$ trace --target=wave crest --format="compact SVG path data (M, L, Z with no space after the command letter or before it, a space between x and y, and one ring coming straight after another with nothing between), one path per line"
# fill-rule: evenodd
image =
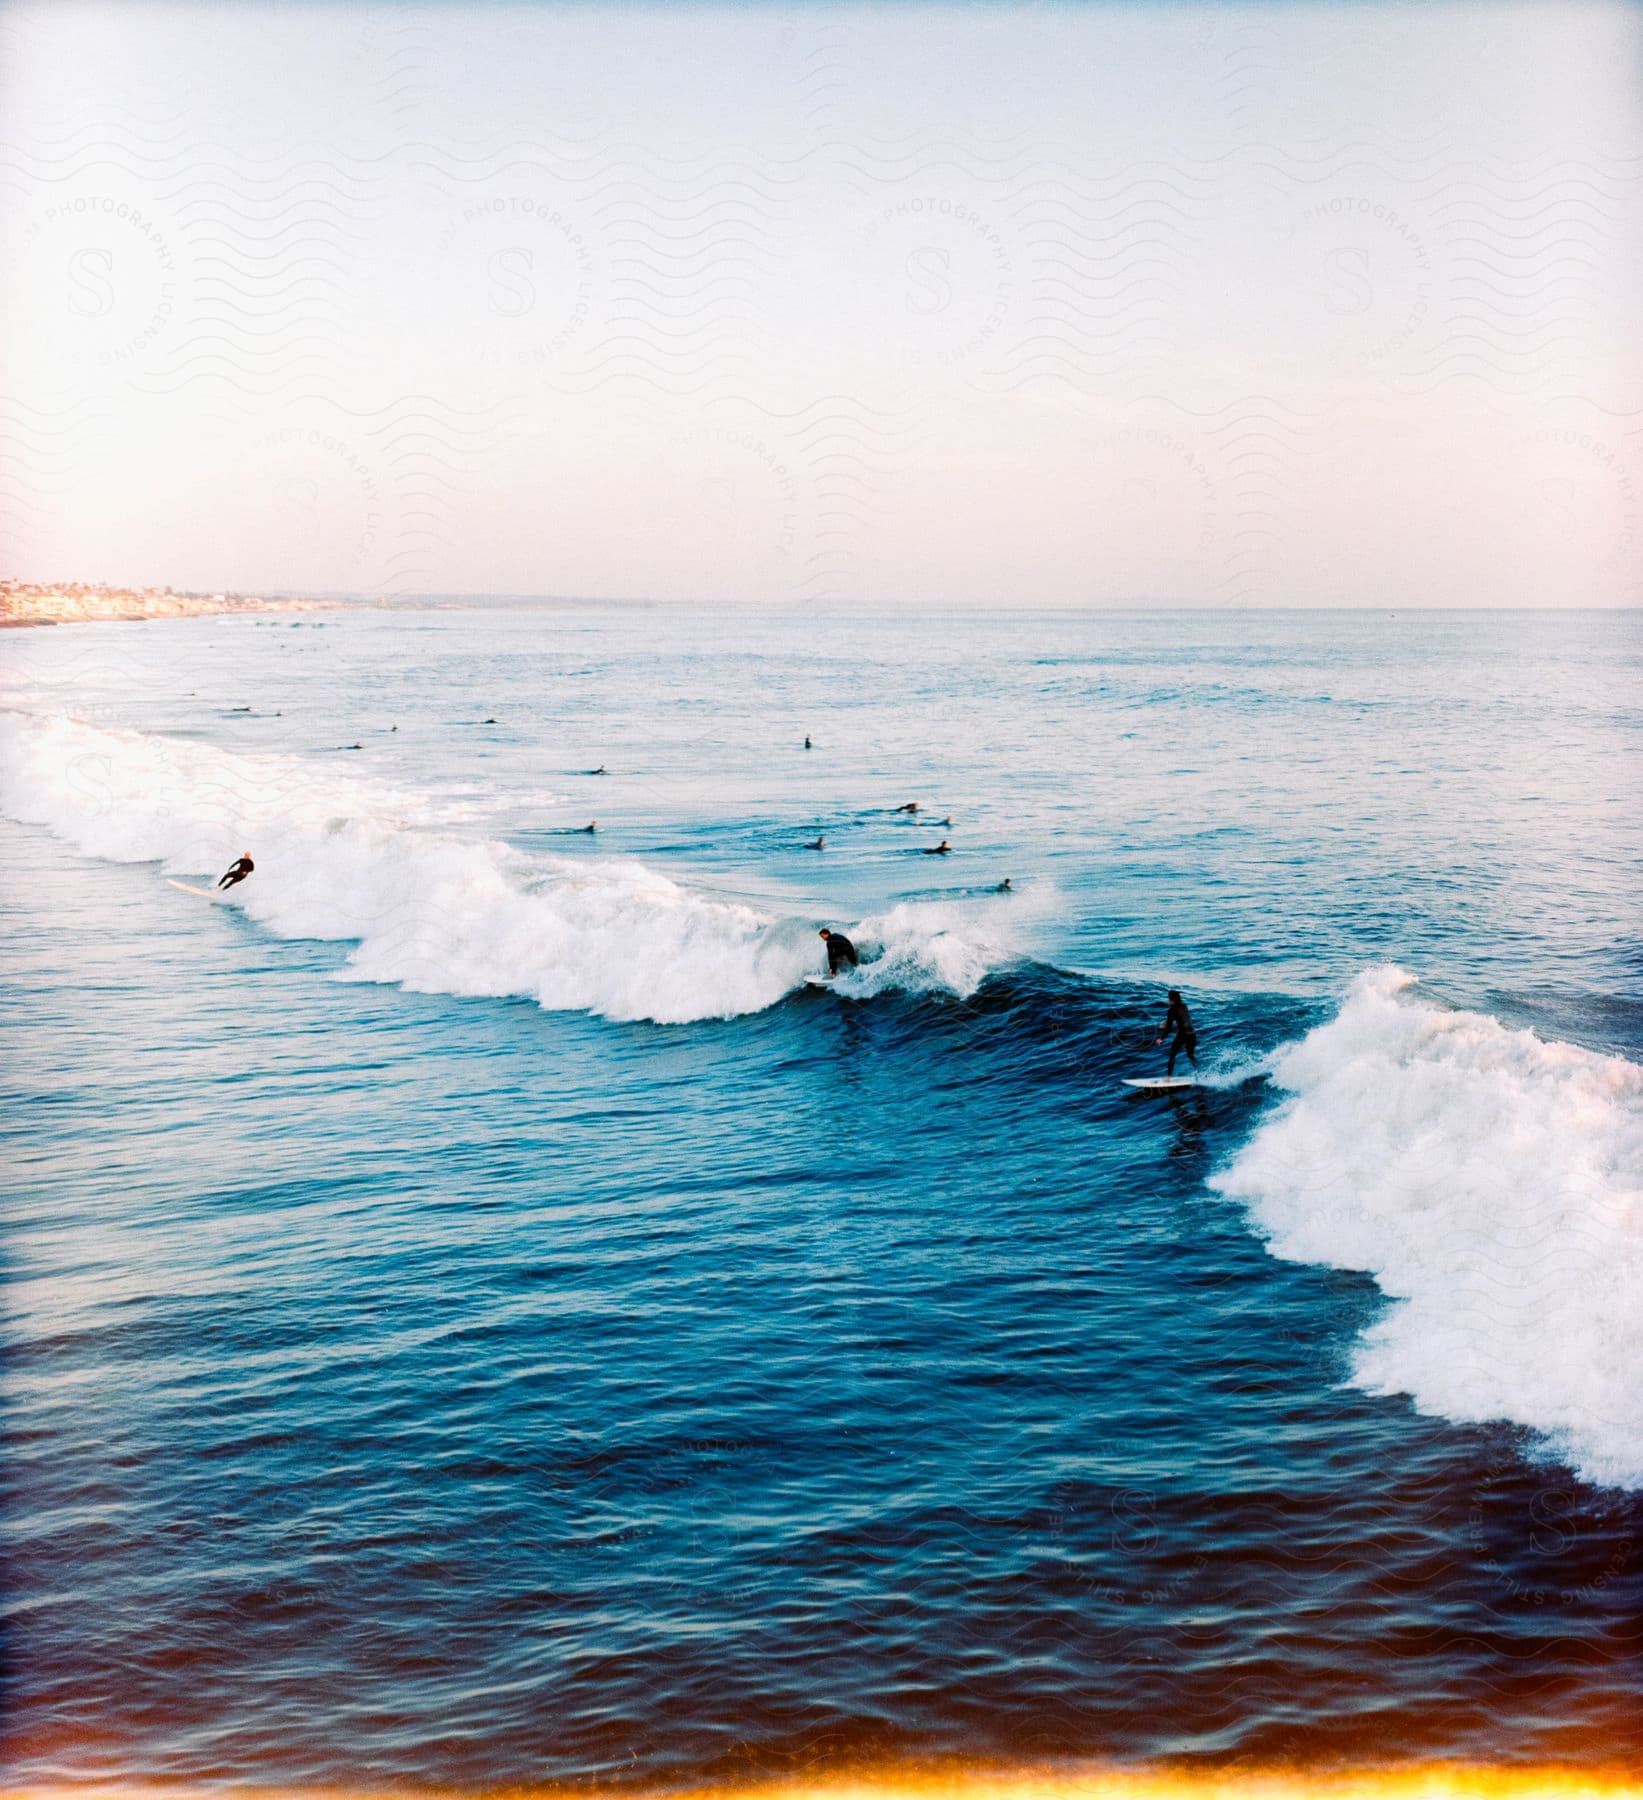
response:
M1419 1410L1467 1422L1509 1419L1543 1434L1548 1449L1596 1484L1643 1486L1643 1307L1643 1069L1625 1059L1543 1039L1479 1013L1445 1010L1413 997L1414 976L1386 967L1359 977L1336 1017L1277 1055L1271 1074L1289 1096L1211 1186L1247 1205L1274 1254L1287 1259L1367 1271L1394 1303L1357 1345L1352 1378L1371 1393L1409 1393Z
M528 855L496 840L474 840L444 830L427 798L322 769L298 757L239 754L134 731L97 728L71 719L0 714L0 809L21 822L42 825L86 854L120 862L155 861L174 874L216 874L249 845L258 869L228 900L279 936L354 942L342 977L459 996L528 997L549 1010L585 1010L613 1019L679 1023L759 1012L824 966L815 924L691 890L634 858ZM885 959L859 978L863 996L893 988L973 992L997 949L959 929L947 908L897 907L881 921L849 926L863 943L883 943Z

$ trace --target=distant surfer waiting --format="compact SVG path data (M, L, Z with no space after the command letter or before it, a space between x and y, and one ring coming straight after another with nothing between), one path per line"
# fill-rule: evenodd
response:
M1166 1075L1173 1077L1177 1056L1184 1051L1194 1069L1198 1067L1196 1052L1197 1039L1190 1013L1179 991L1173 988L1168 991L1168 1006L1165 1019L1155 1040L1155 1045L1161 1045L1172 1029L1175 1034L1170 1046Z
M249 853L242 854L219 879L216 887L220 890L226 890L247 878L254 870L255 865Z
M851 940L844 934L822 927L819 934L827 945L828 969L829 977L836 976L842 969L859 967L859 956Z

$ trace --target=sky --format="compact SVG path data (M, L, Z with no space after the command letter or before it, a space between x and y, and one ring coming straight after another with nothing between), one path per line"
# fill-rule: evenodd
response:
M810 605L1616 606L1643 598L1643 8L1572 0L1486 5L448 6L0 3L0 574L248 592L550 594Z

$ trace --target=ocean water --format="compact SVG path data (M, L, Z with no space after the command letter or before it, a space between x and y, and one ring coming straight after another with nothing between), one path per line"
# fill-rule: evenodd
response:
M11 1636L5 1751L14 1780L672 1784L911 1757L1212 1764L1643 1763L1643 1298L1641 620L1620 614L898 614L495 607L16 631L0 641ZM1194 1008L1205 1080L1186 1094L1136 1095L1172 983ZM821 992L821 923L848 930L866 966ZM178 890L250 849L258 872L220 905Z

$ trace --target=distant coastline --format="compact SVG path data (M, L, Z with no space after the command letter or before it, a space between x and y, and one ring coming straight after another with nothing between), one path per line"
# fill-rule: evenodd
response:
M206 594L154 588L126 588L97 583L29 583L0 579L0 628L100 621L135 621L220 614L331 610L348 603L336 599L270 598L225 592Z

